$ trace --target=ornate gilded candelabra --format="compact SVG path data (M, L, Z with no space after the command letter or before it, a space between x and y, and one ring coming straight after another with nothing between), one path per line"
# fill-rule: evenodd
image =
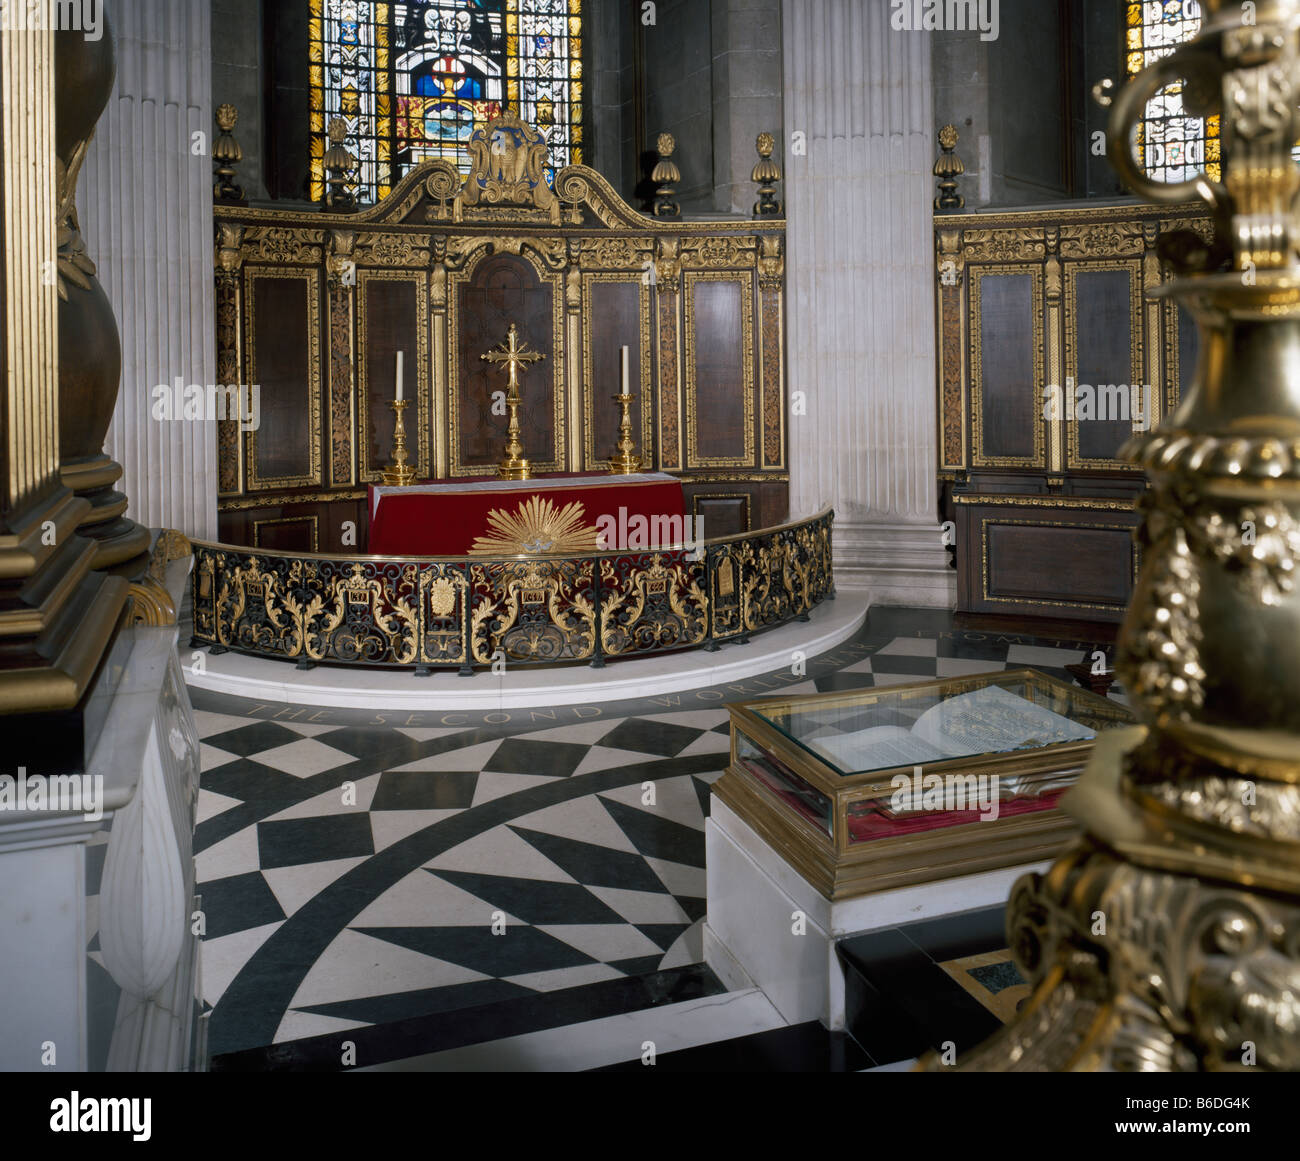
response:
M1172 234L1163 251L1180 278L1151 292L1179 301L1196 316L1201 354L1193 385L1162 428L1133 437L1123 454L1148 471L1151 487L1143 502L1143 568L1121 636L1116 665L1142 726L1101 735L1089 765L1064 805L1087 832L1047 873L1019 881L1008 907L1008 936L1018 967L1035 988L1016 1021L958 1063L970 1069L1238 1070L1300 1068L1300 593L1295 585L1300 546L1300 173L1290 154L1300 128L1300 0L1259 0L1251 26L1234 0L1207 0L1199 37L1146 69L1114 100L1109 127L1111 161L1132 188L1156 203L1203 198L1215 212L1217 239ZM1132 134L1149 97L1178 79L1191 117L1221 113L1225 177L1221 185L1201 175L1177 185L1150 182L1132 156Z
M531 475L529 462L522 457L523 447L520 438L518 411L521 402L518 377L530 364L542 360L545 356L528 348L519 342L517 327L513 322L509 328L507 338L499 347L480 356L482 360L503 365L508 373L508 382L505 402L508 410L508 427L505 454L497 469L498 479L527 480Z
M635 444L632 437L633 426L630 409L634 396L628 393L619 393L611 397L620 404L621 411L619 429L619 437L616 447L616 454L610 458L608 471L612 474L634 474L642 469L642 459L635 454Z
M390 486L407 486L414 480L415 471L409 466L403 415L409 401L403 399L390 401L389 405L395 412L395 425L393 443L392 462L382 472L383 484Z

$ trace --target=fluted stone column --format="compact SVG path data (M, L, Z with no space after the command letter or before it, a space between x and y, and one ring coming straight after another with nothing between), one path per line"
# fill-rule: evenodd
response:
M934 153L929 36L891 30L889 4L856 0L783 0L784 110L786 141L788 355L792 513L803 514L833 503L836 577L838 584L869 587L873 603L953 607L956 576L947 563L937 514L935 344L930 172Z
M81 180L79 205L88 247L119 323L122 353L121 387L106 450L125 469L121 488L130 498L129 516L147 526L176 528L190 537L216 539L216 424L207 419L153 419L153 387L176 381L204 386L215 382L215 346L211 145L214 135L210 82L210 0L107 0L116 38L117 76L113 94L90 148ZM202 152L195 152L195 134L202 132Z

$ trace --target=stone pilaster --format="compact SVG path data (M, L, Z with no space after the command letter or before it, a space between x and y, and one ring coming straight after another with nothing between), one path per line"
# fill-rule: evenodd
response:
M835 562L837 583L869 587L874 603L951 607L955 600L955 574L948 566L937 515L935 366L931 205L934 150L929 36L891 30L888 5L846 0L783 0L785 166L788 227L787 285L792 515L810 513L826 503L836 507Z
M133 0L112 6L117 53L117 80L82 172L79 203L87 245L118 320L122 353L121 389L107 439L107 451L125 469L121 488L131 498L127 514L144 525L173 527L193 538L216 539L216 425L211 419L153 419L154 386L215 384L215 365L211 143L215 135L210 87L210 0Z

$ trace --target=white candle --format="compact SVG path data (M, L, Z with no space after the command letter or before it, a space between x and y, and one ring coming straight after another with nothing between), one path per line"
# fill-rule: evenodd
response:
M404 352L399 350L396 355L396 401L403 401L403 381L404 359Z
M623 394L628 394L630 382L629 371L629 347L625 345L621 347L621 390Z

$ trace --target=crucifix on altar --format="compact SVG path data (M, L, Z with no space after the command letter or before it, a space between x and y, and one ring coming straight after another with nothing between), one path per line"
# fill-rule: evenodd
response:
M522 457L523 447L521 442L518 409L521 402L519 392L519 374L531 364L546 358L543 354L529 349L519 341L517 327L511 322L506 340L496 348L479 356L483 361L504 365L508 372L506 403L509 415L507 439L504 457L497 469L498 478L516 480L529 479L531 474L529 462Z

